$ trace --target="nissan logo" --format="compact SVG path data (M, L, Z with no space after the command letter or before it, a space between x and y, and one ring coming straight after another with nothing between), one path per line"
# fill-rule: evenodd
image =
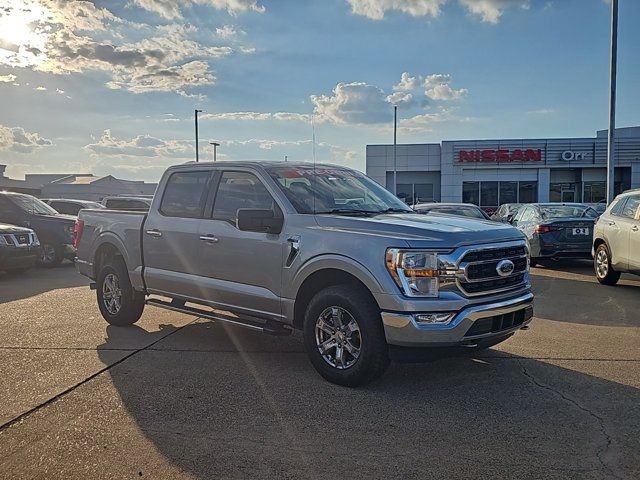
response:
M505 259L497 263L496 270L497 274L501 277L505 277L510 275L514 272L515 267L514 263L510 260Z

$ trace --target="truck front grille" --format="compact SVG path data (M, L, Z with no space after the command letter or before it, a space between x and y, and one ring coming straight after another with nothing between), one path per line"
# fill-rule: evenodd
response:
M526 245L520 245L471 250L462 256L459 265L460 269L464 272L458 279L458 285L462 292L469 296L475 296L506 291L523 287L527 282L527 254ZM513 262L513 269L508 275L503 276L498 272L498 265L505 260Z

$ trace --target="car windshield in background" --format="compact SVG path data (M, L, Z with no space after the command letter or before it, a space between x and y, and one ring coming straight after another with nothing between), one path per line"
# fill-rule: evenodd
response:
M36 198L26 195L12 195L8 198L22 210L28 213L42 215L58 215L58 212L54 209L40 200Z
M286 167L267 167L267 171L276 182L292 204L298 213L307 214L320 213L349 214L369 214L403 212L409 213L413 212L407 205L385 189L359 172L345 169L328 167Z
M576 218L580 217L595 218L599 216L597 212L593 208L585 206L573 206L560 205L556 206L541 206L540 210L543 218L547 219L566 218Z
M448 215L461 216L480 219L487 219L480 210L472 208L466 207L450 207L448 208L434 208L426 211L425 213L429 214L432 213Z

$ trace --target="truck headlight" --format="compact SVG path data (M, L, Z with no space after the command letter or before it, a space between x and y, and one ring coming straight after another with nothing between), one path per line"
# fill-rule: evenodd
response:
M386 266L398 286L405 295L412 297L438 297L440 286L443 281L447 283L453 281L453 276L440 268L437 252L410 250L391 248L386 251Z

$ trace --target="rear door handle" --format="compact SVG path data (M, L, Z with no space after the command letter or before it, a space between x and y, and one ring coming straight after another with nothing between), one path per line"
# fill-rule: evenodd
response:
M151 230L146 230L145 234L156 237L161 237L163 233L156 229L149 229Z
M218 241L220 240L216 237L212 235L206 235L198 237L201 239L199 240L201 240L211 244L220 242Z

